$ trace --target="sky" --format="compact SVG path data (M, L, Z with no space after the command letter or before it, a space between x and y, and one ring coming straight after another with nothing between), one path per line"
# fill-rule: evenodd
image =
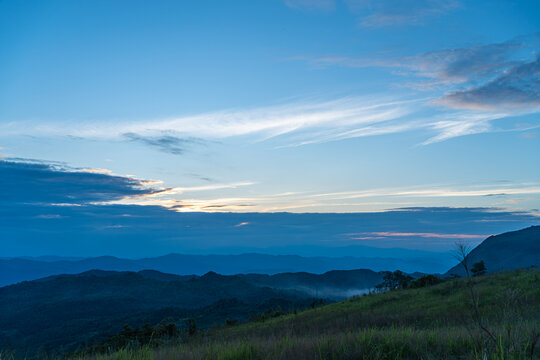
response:
M487 235L540 223L540 5L539 1L393 0L139 1L28 1L0 0L0 202L3 212L4 253L10 256L60 253L74 255L101 253L140 256L151 246L152 252L275 249L286 247L292 252L303 246L331 246L354 245L447 251L458 238L478 243ZM254 226L261 213L278 228L292 221L300 232L283 232L282 238L260 236L269 229ZM197 223L194 227L203 230L208 222L214 230L193 237L177 226L188 219ZM319 214L343 214L331 221L329 234L321 230ZM127 252L126 241L136 235L145 240ZM135 213L147 219L143 222L120 223ZM12 224L30 224L24 231ZM163 234L151 237L161 225ZM89 220L93 228L80 226ZM105 242L94 238L123 240Z

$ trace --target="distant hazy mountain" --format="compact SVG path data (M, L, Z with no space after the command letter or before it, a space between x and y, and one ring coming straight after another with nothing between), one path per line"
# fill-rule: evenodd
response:
M319 275L304 273L279 274L272 276L258 274L225 276L210 272L202 276L181 276L147 270L138 272L122 272L94 270L74 275L59 275L21 283L0 288L0 349L10 345L24 356L27 350L31 354L39 349L65 351L74 350L84 342L102 338L107 334L117 333L125 323L135 327L146 323L155 324L162 321L173 322L184 328L186 319L195 317L198 325L203 327L224 323L227 318L245 320L251 315L273 308L287 309L308 307L315 298L341 297L361 292L373 287L381 281L383 275L369 270L335 271Z
M470 266L479 261L484 261L488 272L497 272L503 270L509 270L529 267L531 266L540 267L540 226L531 226L531 227L516 231L504 233L499 235L491 236L486 239L474 249L470 253L466 258ZM463 275L465 272L461 263L448 270L447 274L456 274Z
M308 272L318 274L333 270L372 269L376 271L399 269L406 272L433 272L441 267L441 262L440 258L428 259L403 258L315 257L305 257L293 255L269 255L252 253L237 255L191 255L173 254L157 257L132 260L109 256L81 259L70 259L47 257L45 261L41 258L24 258L0 259L0 286L8 285L23 281L27 281L58 274L75 274L96 269L103 270L126 271L156 270L162 272L180 275L201 275L211 271L226 275L246 273L273 274L289 272Z

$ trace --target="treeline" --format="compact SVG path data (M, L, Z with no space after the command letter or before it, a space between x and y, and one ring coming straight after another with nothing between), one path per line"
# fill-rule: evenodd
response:
M424 275L416 279L413 277L399 270L393 272L389 271L383 271L383 281L375 287L377 293L378 292L392 290L412 288L421 288L436 285L459 276L456 275L446 278L430 274ZM487 270L484 261L480 261L472 265L471 272L471 276L479 276L485 274Z

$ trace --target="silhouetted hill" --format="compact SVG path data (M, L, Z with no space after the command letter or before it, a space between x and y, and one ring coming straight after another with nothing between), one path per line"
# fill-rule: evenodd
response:
M470 266L479 261L484 261L488 272L497 272L503 270L511 270L533 266L540 267L540 226L532 226L521 230L510 232L488 237L467 256L467 260ZM464 275L464 270L462 264L458 264L449 270L447 274L455 274Z
M135 328L146 323L155 324L165 319L184 328L186 319L194 317L201 328L224 323L226 319L247 320L251 315L275 308L287 309L308 307L315 298L340 298L362 292L367 288L372 288L381 281L382 275L370 270L334 271L323 274L296 273L278 274L273 276L257 274L227 276L209 272L202 276L189 275L183 276L148 270L137 272L124 272L91 270L78 274L55 275L32 281L27 281L0 288L0 349L9 345L19 350L28 351L30 355L39 350L62 352L75 349L87 341L102 339L106 334L118 333L126 323Z
M33 280L52 275L65 274L75 274L94 269L126 271L137 271L145 269L131 260L118 258L107 256L100 257L77 260L61 260L55 261L49 260L45 261L33 259L23 258L4 259L0 260L0 286L3 286L23 281Z

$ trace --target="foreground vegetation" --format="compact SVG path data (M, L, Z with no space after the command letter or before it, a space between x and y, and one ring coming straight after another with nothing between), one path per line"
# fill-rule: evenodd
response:
M436 285L413 289L398 290L364 296L298 313L280 316L233 326L226 326L188 335L187 332L172 343L154 348L148 346L126 347L112 353L77 356L77 360L124 359L292 359L497 359L540 359L539 339L540 331L540 270L530 269L449 281Z

